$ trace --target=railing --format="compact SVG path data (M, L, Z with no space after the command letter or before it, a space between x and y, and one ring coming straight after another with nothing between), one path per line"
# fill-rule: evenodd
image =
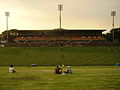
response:
M66 37L62 36L54 37L55 36L51 37L47 37L43 36L41 37L18 37L14 40L24 40L22 41L27 40L105 40L105 38L103 37L86 37L72 36Z

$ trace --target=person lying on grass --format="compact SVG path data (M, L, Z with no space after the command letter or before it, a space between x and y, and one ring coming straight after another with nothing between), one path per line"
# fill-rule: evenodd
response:
M10 65L9 68L9 72L11 73L15 73L16 71L14 69L14 65Z

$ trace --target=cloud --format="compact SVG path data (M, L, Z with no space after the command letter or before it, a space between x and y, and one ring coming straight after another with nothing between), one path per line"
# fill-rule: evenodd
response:
M39 29L43 27L48 28L53 27L51 28L55 28L57 27L59 23L58 19L59 15L58 8L58 3L62 3L63 4L62 19L63 26L66 28L67 27L71 28L76 27L80 28L82 27L87 28L91 27L96 28L104 27L108 29L112 28L111 27L111 20L110 12L113 10L117 11L116 22L116 26L119 26L120 16L120 4L119 6L120 0L0 0L0 24L2 25L0 29L1 29L1 31L5 30L5 25L6 25L4 13L5 11L9 11L10 12L10 16L9 21L10 22L9 27L12 28L22 29L26 28L31 29L37 28Z

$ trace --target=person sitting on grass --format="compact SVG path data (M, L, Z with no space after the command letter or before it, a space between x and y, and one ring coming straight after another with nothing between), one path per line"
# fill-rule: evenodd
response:
M9 68L9 72L11 73L15 73L16 71L14 69L14 65L10 65Z
M72 73L72 70L70 66L68 66L67 73Z
M72 70L70 66L69 65L67 71L63 71L62 75L65 75L69 73L72 73Z
M58 65L56 69L55 67L55 73L58 74L62 74L62 70Z

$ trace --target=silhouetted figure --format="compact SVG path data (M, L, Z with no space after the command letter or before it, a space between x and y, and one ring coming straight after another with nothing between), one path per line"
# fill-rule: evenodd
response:
M56 69L55 67L55 73L57 74L61 74L62 72L62 70L58 65Z
M9 72L11 73L15 73L16 71L14 69L14 65L10 65L9 68Z

